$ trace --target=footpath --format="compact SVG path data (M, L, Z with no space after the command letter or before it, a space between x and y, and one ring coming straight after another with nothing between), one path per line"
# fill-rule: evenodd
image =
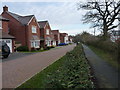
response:
M118 88L118 81L120 80L118 80L120 77L119 78L120 74L119 72L118 74L118 70L117 70L110 65L106 62L103 60L98 56L89 48L85 45L83 45L84 50L86 57L88 60L92 68L98 83L98 87L101 88Z

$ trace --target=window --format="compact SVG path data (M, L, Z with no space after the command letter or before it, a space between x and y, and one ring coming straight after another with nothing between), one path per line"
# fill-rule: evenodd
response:
M46 34L49 35L49 29L46 29Z
M35 41L35 47L36 47L40 45L39 42L40 41Z
M37 33L37 31L36 26L32 26L32 33Z
M10 43L10 40L6 40L6 43Z
M31 47L34 47L34 42L31 42Z
M0 20L0 29L2 29L2 22Z
M51 41L49 41L49 47L51 45Z
M38 41L31 41L31 47L36 47L40 46L40 42Z

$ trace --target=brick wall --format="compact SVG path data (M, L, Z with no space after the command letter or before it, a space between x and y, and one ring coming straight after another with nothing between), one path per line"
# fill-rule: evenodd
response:
M8 32L8 21L2 21L2 26L3 30L2 28L3 32L9 33Z

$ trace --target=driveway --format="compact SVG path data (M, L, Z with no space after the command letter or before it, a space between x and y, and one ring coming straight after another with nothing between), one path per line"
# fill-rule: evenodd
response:
M11 60L16 60L16 59L24 57L29 55L36 54L34 53L29 53L17 52L13 52L15 53L11 53L8 58L6 58L2 59L2 63L3 62Z
M2 84L3 88L14 88L18 86L22 83L24 82L33 76L37 73L39 72L57 60L63 56L68 52L72 50L75 46L76 45L67 45L69 46L65 46L58 49L54 49L47 51L34 54L19 58L15 59L16 60L11 60L4 62L2 62Z
M118 72L118 70L117 70L110 65L99 57L89 48L85 45L83 45L83 46L85 53L86 57L91 65L95 74L95 76L98 82L99 87L102 88L118 88L118 79L120 78L118 78L120 75Z

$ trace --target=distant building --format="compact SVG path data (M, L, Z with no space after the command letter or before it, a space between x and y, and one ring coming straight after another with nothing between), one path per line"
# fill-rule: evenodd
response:
M52 37L51 28L48 21L40 21L38 22L40 27L40 33L41 31L40 35L41 41L40 40L41 47L45 47L45 45L50 46L52 46Z
M68 36L69 42L69 43L73 43L73 37L72 36Z
M68 34L66 33L60 33L60 43L64 43L68 44L69 42L68 38Z
M60 34L59 30L52 30L52 33L54 37L57 47L60 42Z
M111 40L114 42L118 41L119 39L120 41L120 30L116 31L113 31L111 35Z

